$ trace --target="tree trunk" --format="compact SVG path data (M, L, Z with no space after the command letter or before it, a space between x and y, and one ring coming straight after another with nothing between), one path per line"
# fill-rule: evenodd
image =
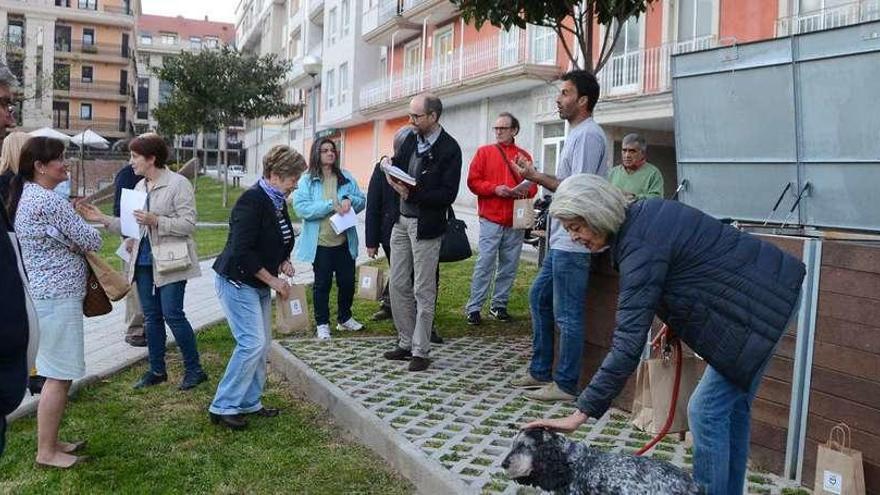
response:
M228 206L228 157L226 149L226 144L224 142L223 147L223 178L222 201L222 206L227 209ZM226 139L225 132L224 133L224 141ZM218 162L220 161L218 155Z

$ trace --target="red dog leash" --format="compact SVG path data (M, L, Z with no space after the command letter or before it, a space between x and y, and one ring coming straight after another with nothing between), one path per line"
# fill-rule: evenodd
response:
M652 349L657 349L664 345L664 340L672 346L672 351L675 357L675 376L672 394L672 398L666 421L664 425L654 438L633 454L637 456L642 455L653 447L667 434L673 423L679 392L681 378L682 354L681 344L666 324L660 330L651 343Z

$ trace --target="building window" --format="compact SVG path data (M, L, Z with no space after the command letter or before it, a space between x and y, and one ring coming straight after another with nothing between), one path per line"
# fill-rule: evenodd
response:
M68 7L68 9L71 5L71 4L70 0L55 0L55 6L64 7Z
M337 12L337 8L335 7L330 10L328 16L328 45L333 45L336 41L338 25Z
M153 35L144 33L145 34L141 34L140 39L140 43L143 45L152 45L152 36Z
M502 29L499 33L499 63L501 67L508 67L516 64L520 62L520 41L522 30L516 27L510 27L512 28L508 31Z
M84 47L89 46L95 46L95 30L92 28L83 28L82 43Z
M150 79L147 77L138 78L138 83L136 99L137 101L137 119L141 119L143 120L148 118L149 106L149 89Z
M695 40L708 37L713 34L713 30L712 26L714 15L714 8L715 0L681 0L679 3L677 24L677 39L679 42ZM702 47L696 46L691 49L699 49Z
M350 0L342 0L341 5L340 11L341 19L341 33L340 37L348 36L350 25L350 11L351 13L350 4Z
M21 48L24 47L24 41L25 37L24 30L24 21L19 19L10 19L7 30L7 41L9 46Z
M433 41L432 74L434 85L441 86L452 81L453 77L454 59L453 32L452 27L435 33Z
M328 109L332 108L335 104L336 84L335 78L336 78L335 70L329 69L326 75L326 108Z
M299 57L300 53L301 38L301 34L299 32L291 37L288 47L288 59L295 59Z
M54 66L54 72L53 76L54 80L54 89L59 90L68 91L70 88L70 66L65 64L60 64L56 63Z
M93 67L89 66L82 66L82 74L81 81L85 83L93 83Z
M207 36L204 40L204 46L210 49L214 49L219 48L220 43L218 38L208 37Z
M165 102L170 97L173 88L171 84L163 80L159 80L159 88L158 103L161 104Z
M404 51L404 64L403 69L404 87L406 94L411 94L419 91L419 80L421 53L421 42L417 40L405 46Z
M190 37L189 39L189 43L190 49L197 50L202 48L202 42L201 38L197 37Z
M166 45L177 45L177 35L173 33L162 33L160 38L161 44Z
M348 74L349 70L348 64L347 62L340 65L339 70L339 104L344 104L347 100L349 92L349 78Z
M557 34L551 27L528 25L531 43L532 62L542 64L556 64Z
M81 9L93 10L97 10L97 0L78 0L78 8Z
M92 120L92 103L82 103L80 107L80 120Z

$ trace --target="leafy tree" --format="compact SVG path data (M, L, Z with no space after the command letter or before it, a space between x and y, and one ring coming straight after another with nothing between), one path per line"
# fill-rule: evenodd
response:
M154 68L154 74L173 88L168 98L157 106L154 112L161 132L172 135L213 132L226 128L241 119L252 119L287 116L298 110L297 106L285 102L282 82L291 64L271 54L260 57L242 53L230 47L224 47L217 50L202 50L195 52L182 52L178 55L164 58L162 66ZM226 190L224 185L224 206L226 202Z
M514 26L524 29L530 24L552 28L556 33L567 55L574 67L598 72L611 56L613 47L621 32L624 22L632 16L639 17L655 0L555 0L551 1L533 0L450 0L457 6L466 22L473 22L478 29L485 23L507 30ZM606 28L595 65L593 64L594 56L593 44L595 20Z

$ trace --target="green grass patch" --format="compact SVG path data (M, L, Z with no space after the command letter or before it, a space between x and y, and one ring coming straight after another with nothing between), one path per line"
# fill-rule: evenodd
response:
M92 461L67 471L34 469L36 422L32 416L12 423L8 436L7 451L0 460L0 493L88 493L92 494L141 493L413 493L413 487L389 469L385 463L366 448L343 439L338 426L327 421L327 415L319 407L294 398L288 385L271 375L263 398L267 406L282 408L282 414L275 418L252 418L247 431L235 432L210 424L207 409L233 347L233 341L226 325L218 325L198 334L199 352L210 381L189 392L179 392L176 386L183 373L179 353L173 348L168 354L170 382L139 392L130 388L147 367L143 363L98 384L86 387L69 403L61 429L61 439L88 439L87 453Z

